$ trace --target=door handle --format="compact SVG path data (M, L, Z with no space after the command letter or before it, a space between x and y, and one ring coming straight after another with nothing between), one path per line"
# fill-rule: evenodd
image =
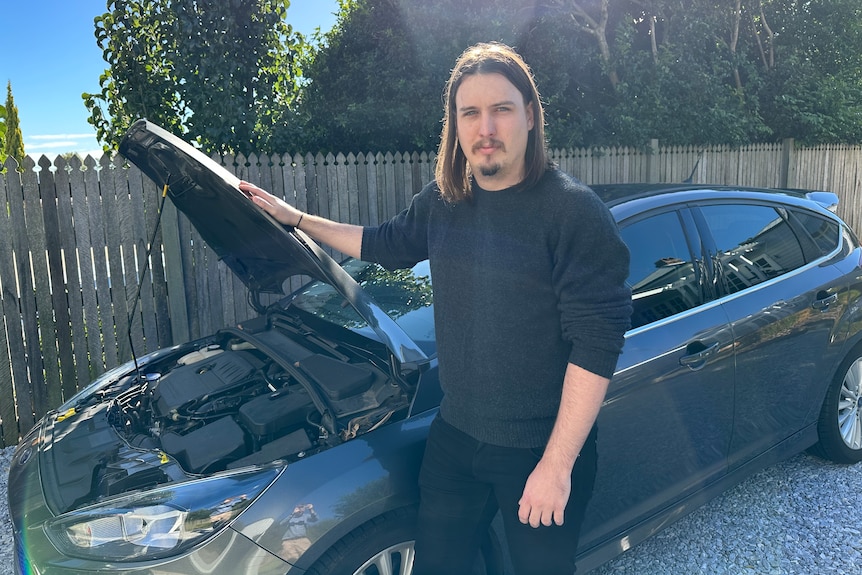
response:
M829 308L831 304L837 302L838 298L838 294L834 293L830 295L826 295L826 292L822 291L817 294L817 299L810 305L815 309L821 311L825 311Z
M701 369L705 366L708 358L718 352L720 343L716 342L708 346L698 341L687 346L688 353L679 359L680 365L687 367L694 371Z

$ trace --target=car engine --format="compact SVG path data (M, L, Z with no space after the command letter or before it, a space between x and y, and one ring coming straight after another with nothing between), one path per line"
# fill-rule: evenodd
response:
M289 324L267 323L223 330L197 349L184 348L143 366L140 372L132 372L76 408L79 416L86 419L86 427L74 423L77 417L57 417L51 430L54 440L62 440L65 449L54 450L48 467L54 468L59 492L54 494L59 507L68 508L124 491L277 460L292 462L354 438L406 413L414 389L391 370L385 360L363 349L306 333Z

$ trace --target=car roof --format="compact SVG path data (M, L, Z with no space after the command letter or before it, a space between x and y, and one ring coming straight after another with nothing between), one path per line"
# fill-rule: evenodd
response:
M678 203L715 200L756 201L774 201L815 211L840 221L836 214L839 198L836 193L821 191L784 188L765 188L719 185L675 183L627 183L623 184L596 184L591 187L613 212L618 220L646 210Z
M749 192L787 196L802 199L806 199L806 190L770 188L742 187L736 186L676 183L626 183L622 184L598 184L590 186L603 201L610 206L637 199L653 197L668 194L682 192L709 191L730 193Z

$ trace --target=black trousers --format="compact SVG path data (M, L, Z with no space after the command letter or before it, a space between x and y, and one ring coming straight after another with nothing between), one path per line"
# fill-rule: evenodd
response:
M479 442L448 424L438 416L432 423L419 478L421 496L413 575L458 575L471 573L482 539L497 511L501 512L509 550L517 575L570 575L575 572L575 553L586 506L591 495L595 479L597 458L595 426L590 434L572 472L572 489L562 525L532 527L522 524L518 517L518 505L527 479L541 457L543 449L507 448Z

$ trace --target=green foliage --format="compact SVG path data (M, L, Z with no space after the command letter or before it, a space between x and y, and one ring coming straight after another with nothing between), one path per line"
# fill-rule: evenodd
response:
M443 87L455 60L465 47L478 41L495 40L516 43L521 34L519 24L523 19L520 8L507 0L436 0L432 2L415 2L403 0L355 0L342 3L336 27L324 37L325 44L315 55L307 70L309 81L303 94L302 111L310 123L303 143L310 149L367 151L388 150L435 150L439 141Z
M653 137L668 145L739 144L792 137L809 145L824 142L862 143L862 5L856 0L594 0L426 0L342 0L334 30L313 36L318 46L311 46L285 22L289 0L108 0L109 12L96 19L96 37L109 67L100 79L101 93L83 95L100 141L113 147L133 120L144 116L211 151L435 151L439 141L443 88L457 56L473 42L498 40L514 46L533 68L545 105L549 146L562 148L586 146L643 146Z
M285 20L288 0L232 0L228 2L221 0L173 1L176 16L174 36L179 47L176 69L180 82L178 90L192 111L185 123L190 137L219 152L238 151L246 153L269 149L268 139L274 124L283 122L290 109L295 95L297 71L294 66L294 43L301 43Z
M6 159L5 147L5 143L6 125L5 121L6 115L6 111L5 106L0 108L0 164L4 163Z
M651 137L672 145L725 144L737 145L771 138L772 132L759 115L757 92L759 83L756 70L745 60L735 57L725 40L730 35L722 25L727 15L722 8L710 12L668 13L657 30L664 38L657 44L655 53L645 47L649 40L645 26L630 19L621 21L617 27L614 43L621 80L615 91L612 107L606 110L609 124L614 127L608 143L645 144ZM734 80L734 73L739 74L740 86Z
M3 160L10 156L16 159L19 165L22 166L25 155L23 140L23 136L19 125L18 110L14 103L11 86L11 82L7 82L7 96L5 104L5 128L3 152Z
M516 3L492 0L435 0L421 3L404 0L344 0L338 22L308 67L308 84L303 95L306 147L333 150L435 150L439 135L443 86L458 54L475 41L498 40L514 45L533 68L546 107L548 143L553 147L612 145L642 146L654 137L669 145L738 144L794 137L807 143L833 141L862 142L862 7L857 0L747 0L739 3L704 0L540 0Z
M175 18L169 7L169 0L108 0L109 12L95 18L95 37L109 67L100 77L100 93L82 95L90 114L89 122L95 127L98 140L102 143L105 151L115 150L124 132L137 119L146 118L179 135L183 135L182 121L190 112L177 90L177 76L174 71L173 55L177 52L176 42L170 33Z
M95 19L95 36L109 67L100 78L101 92L83 96L98 137L107 150L116 147L123 134L133 121L144 116L173 132L198 143L209 152L249 152L269 149L273 124L285 121L290 114L297 88L296 54L303 49L304 40L284 22L289 0L108 0L109 11Z
M612 140L614 128L606 111L616 103L616 92L608 77L606 68L592 38L580 32L574 20L557 6L552 5L536 11L528 34L517 48L533 70L545 108L546 124L546 137L553 148L565 148L605 144Z
M764 76L764 84L760 96L764 118L773 128L777 138L794 137L806 144L847 142L855 143L862 142L862 6L855 0L812 0L804 2L772 3L770 16L782 30L777 50L777 62Z

